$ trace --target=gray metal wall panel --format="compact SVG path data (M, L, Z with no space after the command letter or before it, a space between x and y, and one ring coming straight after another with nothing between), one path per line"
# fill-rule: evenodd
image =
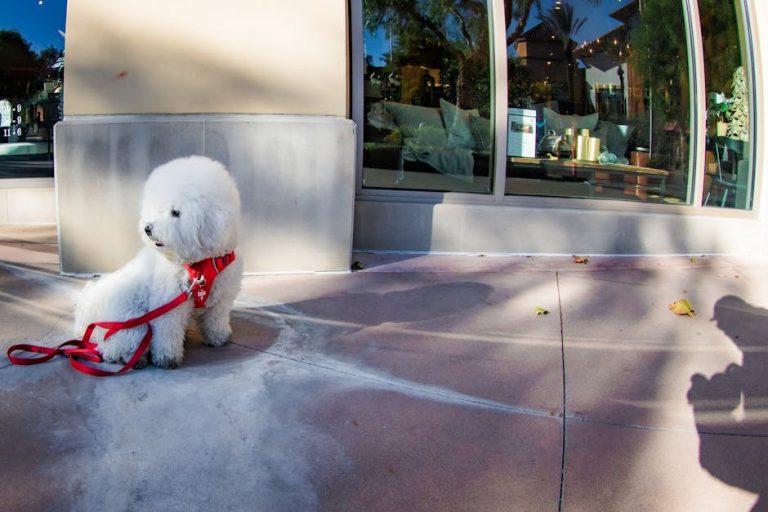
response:
M247 272L339 271L349 270L354 206L354 123L344 118L317 116L234 115L98 116L66 119L56 126L56 179L62 273L97 273L115 270L132 256L140 246L137 224L141 192L144 180L154 167L176 157L200 154L219 160L229 168L239 186L243 206L239 250Z

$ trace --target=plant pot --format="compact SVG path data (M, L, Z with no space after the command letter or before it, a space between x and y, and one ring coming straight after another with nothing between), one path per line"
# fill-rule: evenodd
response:
M727 133L728 129L728 122L718 121L716 125L716 136L721 137L725 137Z
M717 174L717 166L716 157L713 151L707 150L705 154L705 162L706 174L712 175Z
M647 167L650 159L650 154L647 148L641 148L639 147L634 150L630 151L630 156L629 161L630 165L641 167Z

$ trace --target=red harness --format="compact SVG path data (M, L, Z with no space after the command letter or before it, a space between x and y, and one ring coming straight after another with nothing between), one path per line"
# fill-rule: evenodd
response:
M195 301L195 308L204 307L214 282L219 273L235 260L235 253L231 252L220 257L210 258L185 266L190 278L190 285L171 301L141 316L124 321L93 322L87 327L82 340L74 339L65 342L56 347L47 347L28 344L11 345L6 354L11 363L17 365L30 365L45 362L60 354L68 356L72 367L85 374L102 377L125 373L131 369L143 356L149 346L152 336L150 321L165 314L191 298ZM96 350L97 344L90 341L96 327L106 329L105 341L115 333L125 329L134 328L144 324L148 327L136 351L129 361L118 371L110 371L95 367L84 362L101 363L103 359L100 353ZM30 352L44 355L41 357L18 357L13 355L14 352Z
M206 259L190 265L185 265L190 277L191 286L189 295L193 298L196 308L204 307L208 298L212 285L219 273L235 260L235 252L231 252L219 257Z

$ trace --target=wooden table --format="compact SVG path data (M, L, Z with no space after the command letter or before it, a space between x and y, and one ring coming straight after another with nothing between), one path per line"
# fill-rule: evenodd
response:
M554 179L566 177L573 178L581 178L592 185L595 192L601 192L604 188L615 189L621 189L625 195L632 195L642 200L647 200L648 192L663 194L665 190L666 182L669 172L664 170L647 167L619 164L603 164L596 162L567 159L557 159L514 157L508 157L511 164L528 167L539 167L547 178Z

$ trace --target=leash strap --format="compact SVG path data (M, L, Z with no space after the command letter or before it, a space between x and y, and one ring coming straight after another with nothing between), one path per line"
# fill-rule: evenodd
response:
M167 313L191 298L194 300L196 309L204 306L214 282L219 273L235 260L235 253L231 252L219 257L206 259L191 265L185 265L190 277L190 286L171 301L143 315L123 321L94 322L87 327L82 339L69 340L56 347L47 347L29 344L19 344L11 346L7 351L7 357L13 365L31 365L46 362L58 355L69 356L70 364L76 370L89 375L101 377L110 376L127 372L139 361L149 347L152 336L150 321ZM94 331L97 327L108 330L104 337L105 341L117 332L146 324L147 330L131 359L120 370L112 371L99 368L85 362L99 363L104 361L97 349L97 344L90 341ZM17 357L14 352L25 352L42 354L42 357Z
M31 365L46 362L58 355L63 355L69 357L71 367L83 373L94 376L102 377L125 373L131 369L141 358L148 348L152 337L152 329L148 322L170 311L184 302L190 297L191 287L189 291L181 292L175 299L141 316L124 321L114 322L94 322L87 327L82 340L77 339L69 340L56 347L47 347L29 344L19 344L11 346L7 352L7 356L11 363L17 365ZM108 330L103 339L106 340L114 334L122 330L137 327L146 323L147 330L131 359L119 370L113 371L98 368L85 362L98 363L104 362L102 356L96 349L97 345L90 341L94 331L98 327ZM44 354L40 357L17 357L14 352L26 352Z

